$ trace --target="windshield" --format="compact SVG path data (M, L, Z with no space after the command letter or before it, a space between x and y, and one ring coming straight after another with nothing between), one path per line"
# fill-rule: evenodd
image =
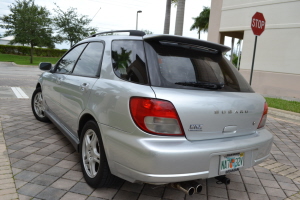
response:
M173 42L163 42L155 41L145 43L149 73L151 81L151 85L160 87L198 89L213 90L237 92L254 92L250 86L228 60L222 56L222 54L216 51L208 51L204 47Z

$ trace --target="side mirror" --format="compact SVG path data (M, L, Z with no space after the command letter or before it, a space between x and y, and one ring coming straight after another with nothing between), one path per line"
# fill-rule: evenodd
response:
M52 64L50 63L45 62L41 62L39 65L40 70L47 71L48 71L52 68Z

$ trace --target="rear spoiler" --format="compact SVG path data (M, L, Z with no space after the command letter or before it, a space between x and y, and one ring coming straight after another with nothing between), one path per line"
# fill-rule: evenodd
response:
M186 37L173 35L146 35L142 38L146 41L162 41L177 42L189 44L197 45L205 47L216 50L220 52L226 52L230 50L231 50L231 48L226 46L215 43L210 42L193 38Z

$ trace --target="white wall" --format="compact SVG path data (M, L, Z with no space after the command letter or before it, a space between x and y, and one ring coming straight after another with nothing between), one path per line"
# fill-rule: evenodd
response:
M255 70L286 73L291 74L300 74L300 23L300 0L223 0L221 20L219 31L221 32L234 31L244 31L244 40L242 52L241 69L250 69L251 67L255 37L252 32L250 25L252 16L257 12L263 13L266 21L266 25L265 30L262 35L258 37L257 48L255 62Z
M1 40L0 38L0 45L8 45L9 41L5 40Z
M254 65L255 70L286 73L293 74L300 74L300 28L292 28L288 29L268 29L260 36L258 36L257 42L255 62ZM244 40L242 52L241 69L251 69L253 54L255 36L253 35L252 30L248 30L244 32Z

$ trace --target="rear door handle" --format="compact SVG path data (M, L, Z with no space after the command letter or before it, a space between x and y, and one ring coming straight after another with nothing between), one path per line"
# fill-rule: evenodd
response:
M85 91L89 85L88 83L82 83L80 87L81 92L82 91Z

